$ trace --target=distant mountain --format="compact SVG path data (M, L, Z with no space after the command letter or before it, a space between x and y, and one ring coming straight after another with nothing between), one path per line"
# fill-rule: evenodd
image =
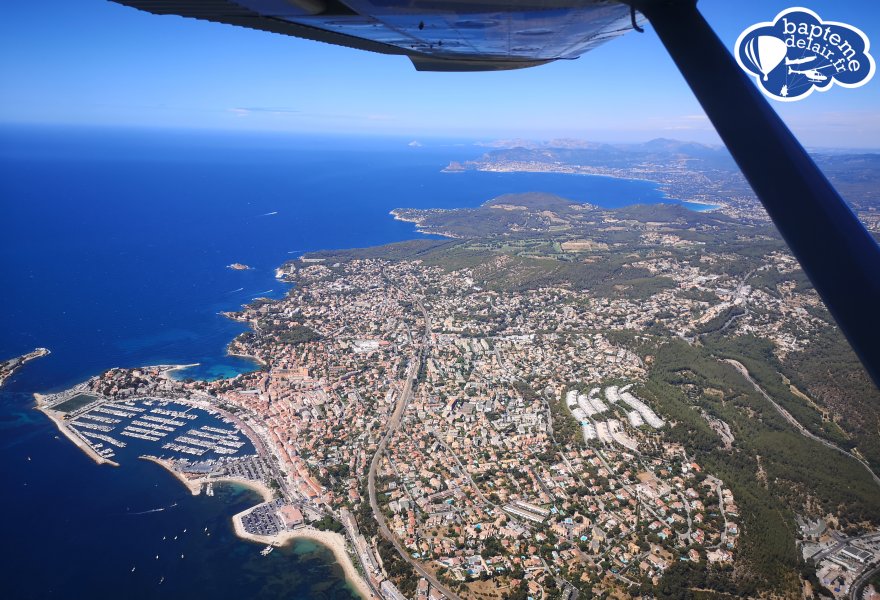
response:
M627 144L612 144L570 139L560 139L541 142L522 140L501 140L481 145L493 148L478 159L449 165L448 171L474 170L514 172L557 172L594 174L660 181L665 192L676 198L735 204L742 210L748 204L759 207L733 159L725 147L665 138L657 138L643 143ZM846 200L858 211L880 210L880 152L813 152L814 160Z
M644 143L634 144L611 144L569 139L562 139L540 142L521 140L503 140L481 145L493 148L480 159L463 165L466 170L470 165L478 167L493 162L550 162L571 165L587 165L595 167L623 168L642 163L653 165L692 160L700 162L704 169L736 170L735 164L726 149L692 142L659 138Z
M684 141L666 138L657 138L646 142L625 144L621 143L609 143L570 138L558 138L547 141L539 141L517 138L476 143L477 146L504 150L515 149L535 150L540 149L568 149L609 151L616 150L638 153L651 152L658 152L692 154L701 154L721 152L726 153L725 149L721 146L713 146L690 141Z

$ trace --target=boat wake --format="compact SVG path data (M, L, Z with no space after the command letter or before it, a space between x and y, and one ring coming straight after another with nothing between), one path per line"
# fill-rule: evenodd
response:
M273 211L264 214L261 216L272 216L278 214L278 211Z
M160 512L176 507L177 503L176 502L166 507L161 507L144 511L129 513L129 516L135 516L148 514Z
M254 299L262 296L263 295L270 293L274 290L272 289L267 290L262 292L260 292L256 295L251 298L255 298Z

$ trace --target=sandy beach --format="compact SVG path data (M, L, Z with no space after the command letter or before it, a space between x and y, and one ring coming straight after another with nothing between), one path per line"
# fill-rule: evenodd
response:
M201 492L201 483L187 478L181 473L174 469L171 461L150 456L141 456L138 458L152 462L161 466L181 482L185 486L190 490L193 495L199 495Z
M206 479L198 480L204 483L212 482L216 484L233 483L250 489L257 492L262 498L264 502L272 501L276 496L275 494L268 486L261 482L233 477L222 477L224 478L210 479Z
M160 376L165 379L169 379L173 378L173 374L179 371L187 369L193 367L199 366L200 363L193 363L191 364L175 365L163 371Z
M274 536L263 536L251 534L244 530L241 520L242 516L248 513L252 509L249 509L233 516L233 521L235 532L240 538L266 545L281 546L286 545L297 539L307 539L318 543L330 549L333 553L337 561L343 569L346 579L362 598L367 599L377 598L356 568L346 549L346 538L341 534L317 529L307 526L292 530L282 532Z
M271 489L261 482L234 477L212 477L188 478L183 474L175 470L171 461L150 456L141 456L142 459L152 462L161 466L169 472L190 490L193 495L199 495L204 485L210 483L216 484L233 483L250 489L258 493L262 498L265 503L275 498L275 496Z
M256 356L227 351L227 356L230 356L248 360L250 360L262 366L267 366L267 363L263 360Z
M232 517L235 532L240 538L266 545L281 546L286 545L297 539L307 539L318 543L330 549L343 570L346 578L352 588L364 599L378 598L358 571L346 549L346 539L342 534L316 529L308 526L282 532L274 536L263 536L251 534L245 531L241 519L252 507ZM205 477L189 478L175 469L172 461L151 456L141 456L140 458L154 463L162 467L182 483L194 495L199 495L206 484L236 484L254 491L259 494L263 502L271 501L276 497L275 493L263 482L234 477ZM100 455L70 430L59 414L43 406L46 396L34 394L38 410L45 414L68 439L97 463L119 466L119 464Z
M250 508L232 517L235 532L238 537L264 545L283 546L297 539L307 539L318 543L330 549L343 570L348 581L361 597L367 599L377 598L359 573L346 549L346 538L341 534L316 529L308 526L282 532L274 536L261 536L245 532L241 518L253 509ZM211 483L215 484L234 483L253 490L260 494L264 502L272 500L275 496L271 489L261 482L232 477L209 478L205 477L189 479L174 469L171 461L148 456L144 456L140 458L160 465L173 475L190 490L193 495L199 495L204 484Z

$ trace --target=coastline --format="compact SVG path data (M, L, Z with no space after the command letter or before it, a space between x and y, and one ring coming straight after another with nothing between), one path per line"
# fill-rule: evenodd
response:
M562 170L518 169L494 169L485 164L481 164L471 169L449 170L443 169L442 172L453 173L472 171L488 173L514 173L572 175L605 177L613 179L639 181L644 181L656 184L658 190L662 192L666 198L682 203L706 206L707 208L698 212L707 212L726 208L728 206L722 202L711 202L695 199L683 199L671 194L671 190L668 183L662 182L642 176L638 173L624 174L609 172L574 171ZM409 219L397 219L405 222Z
M226 476L213 478L211 477L187 478L185 475L174 469L172 462L168 460L146 455L139 457L139 458L156 464L164 468L186 487L187 487L194 496L200 496L203 486L209 483L216 484L230 483L245 487L259 494L265 503L275 498L274 494L266 485L261 482L235 477L230 477Z
M342 567L346 580L359 596L365 600L376 598L376 596L357 570L346 549L346 539L341 534L317 529L309 526L305 526L292 530L282 532L273 536L262 536L249 533L243 529L241 518L253 509L248 509L233 516L233 524L236 535L245 540L277 547L288 545L298 539L303 539L313 541L329 549L333 554L338 564Z
M43 347L38 347L26 354L1 362L0 363L0 387L2 387L8 380L12 378L14 374L28 363L34 360L50 355L51 351L47 348Z
M46 408L41 405L41 400L44 396L38 393L34 393L36 404L35 408L49 418L63 435L85 454L99 465L106 464L116 467L120 464L101 456L82 440L71 432L61 420L51 410Z
M267 366L267 363L263 360L255 356L251 355L227 351L227 356L231 356L243 359L250 360L261 366Z
M404 222L413 223L417 225L422 221L420 219L409 217L402 216L399 211L404 210L400 208L396 208L389 211L389 214L393 216L394 220Z
M406 210L408 209L395 208L388 213L393 216L394 220L415 224L415 232L425 235L435 235L452 239L461 239L461 236L456 235L449 232L428 230L422 226L424 219L413 217L409 217L401 216L398 211Z
M263 536L250 533L245 530L241 518L255 508L251 507L232 516L233 526L236 534L239 538L253 542L277 547L287 545L298 539L307 539L318 543L330 550L344 571L345 577L352 588L364 599L371 599L376 597L358 572L346 549L346 538L340 534L321 530L308 526L282 532L273 536ZM245 487L258 493L265 503L273 500L276 496L266 485L260 482L234 477L220 477L216 478L204 477L190 479L174 469L171 461L150 456L140 456L141 459L154 463L162 467L189 489L193 496L200 495L204 484L210 483L217 484L231 483Z
M162 378L178 381L186 380L185 371L188 369L200 366L201 362L182 365L176 365L162 373ZM254 363L254 368L249 372L258 371L262 367L266 366L267 363L254 356L236 353L227 351L225 355L250 361ZM238 373L232 378L237 377L244 373Z
M174 365L173 367L166 370L162 373L162 377L166 379L173 379L173 374L180 371L193 367L199 366L201 363L193 363L189 364Z

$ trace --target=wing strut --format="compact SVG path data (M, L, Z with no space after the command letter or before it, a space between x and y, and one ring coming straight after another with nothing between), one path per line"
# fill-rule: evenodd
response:
M647 17L756 194L877 386L880 387L880 248L769 104L748 78L696 8L696 0L634 0L633 5Z

